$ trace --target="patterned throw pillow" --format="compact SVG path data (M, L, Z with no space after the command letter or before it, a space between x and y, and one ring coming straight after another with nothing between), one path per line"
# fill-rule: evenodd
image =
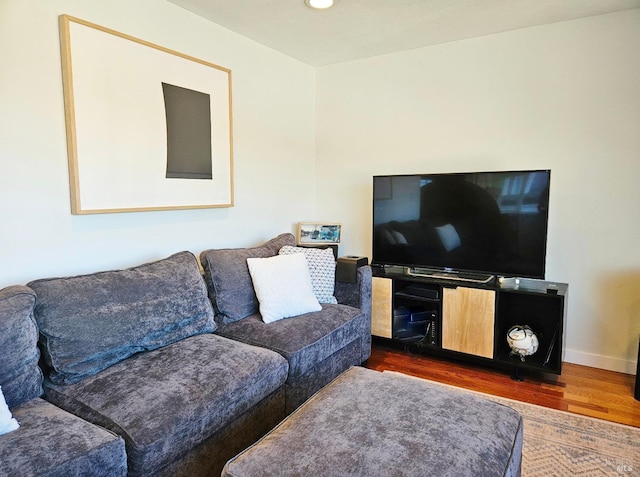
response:
M330 248L322 249L318 248L296 247L286 245L279 250L280 255L287 255L295 253L301 253L305 255L308 263L314 293L320 303L327 303L336 304L337 301L334 295L335 279L335 270L336 264L333 252Z

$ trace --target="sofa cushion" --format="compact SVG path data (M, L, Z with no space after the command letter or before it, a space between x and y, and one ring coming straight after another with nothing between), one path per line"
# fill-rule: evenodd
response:
M248 258L247 262L253 284L259 303L260 315L265 323L270 323L285 318L297 316L302 314L321 310L321 306L313 292L307 261L302 254L297 254L260 258Z
M40 356L37 345L38 333L33 314L36 298L35 292L30 288L23 286L11 286L0 290L0 349L2 355L0 359L0 384L8 407L12 408L20 405L42 394L42 373L38 365Z
M45 383L46 397L53 403L83 418L112 430L125 438L129 465L129 475L156 475L168 464L189 451L275 391L281 389L286 379L288 366L285 360L276 353L229 340L212 334L201 334L147 353L140 353L76 384L61 386Z
M82 276L37 280L29 284L36 292L38 297L35 313L45 360L52 370L49 377L55 384L71 384L92 375L138 352L155 349L196 334L214 331L213 311L195 257L189 252L180 252L165 259L124 270L103 272Z
M322 311L304 314L292 319L287 319L265 324L258 313L236 322L220 325L216 333L241 342L274 350L286 358L289 363L289 377L294 379L300 377L319 363L356 340L361 340L367 324L367 316L361 310L345 305L322 304Z
M221 323L229 323L258 312L258 302L253 287L247 264L247 258L262 258L277 255L280 248L286 245L295 245L295 237L289 233L284 233L270 240L258 247L250 248L220 249L212 249L203 251L200 255L200 260L202 264L210 298L214 305L216 312L216 320Z
M3 436L0 448L0 475L61 477L74 476L96 476L114 477L127 475L127 464L124 441L113 433L83 420L39 398L35 398L13 410L15 417L20 421L21 427L16 431Z
M313 291L320 303L329 303L336 304L337 301L334 295L336 262L332 249L328 248L323 249L319 248L285 246L279 250L279 254L283 255L287 255L295 253L303 254L307 260Z

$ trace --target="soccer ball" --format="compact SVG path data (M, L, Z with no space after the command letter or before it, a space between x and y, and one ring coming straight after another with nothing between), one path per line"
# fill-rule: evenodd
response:
M507 341L511 349L511 354L519 356L524 363L525 359L525 356L529 356L534 354L538 350L539 342L537 335L533 332L529 326L525 325L515 325L510 328L507 333Z

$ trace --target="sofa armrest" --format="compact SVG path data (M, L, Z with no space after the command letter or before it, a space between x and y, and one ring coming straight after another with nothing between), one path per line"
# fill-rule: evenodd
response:
M335 296L338 303L352 306L360 309L370 314L371 310L372 271L370 266L366 265L358 268L357 270L355 283L336 280L335 285Z
M364 362L369 358L371 351L371 314L372 292L372 270L370 265L358 267L356 274L356 283L335 280L335 296L339 304L349 305L361 310L364 316L362 323L361 350L360 362Z

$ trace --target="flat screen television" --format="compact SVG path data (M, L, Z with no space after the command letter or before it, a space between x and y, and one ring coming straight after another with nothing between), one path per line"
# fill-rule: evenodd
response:
M547 240L550 170L529 170L525 171L507 171L373 176L373 237L372 262L374 266L388 265L401 266L416 270L424 269L475 273L507 277L544 278Z

